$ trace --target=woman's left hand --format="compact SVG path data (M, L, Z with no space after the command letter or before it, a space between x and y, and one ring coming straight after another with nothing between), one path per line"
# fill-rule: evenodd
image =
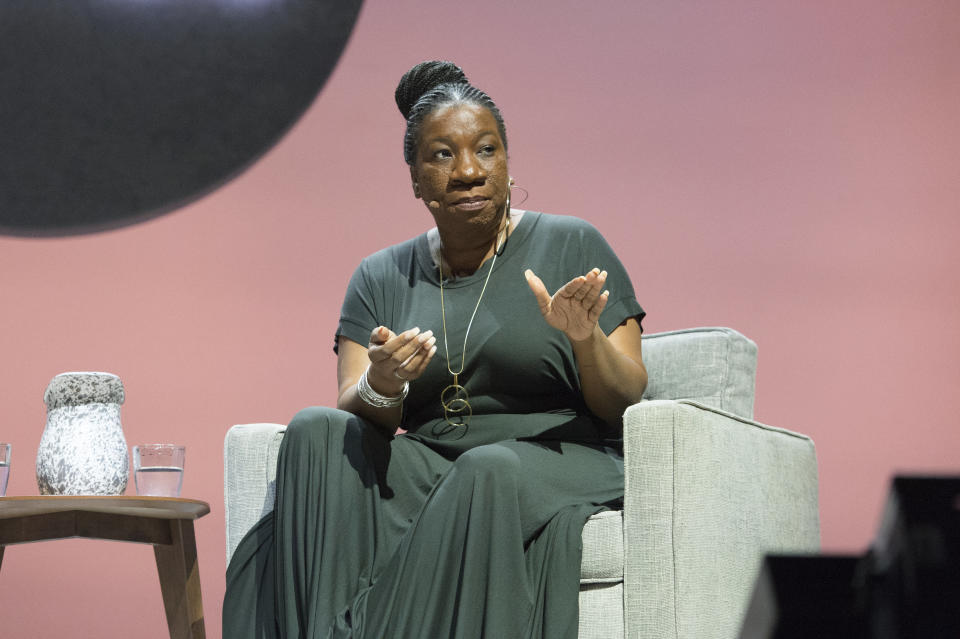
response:
M571 341L582 341L590 338L598 324L598 320L608 300L609 291L603 289L608 272L595 268L585 275L573 279L551 296L540 278L529 269L525 271L525 277L538 302L542 315L549 325L564 332Z

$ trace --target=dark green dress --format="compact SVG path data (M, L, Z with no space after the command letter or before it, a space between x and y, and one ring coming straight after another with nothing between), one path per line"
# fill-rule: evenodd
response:
M599 322L607 334L627 318L644 316L623 267L597 230L579 219L526 212L498 258L469 336L465 370L460 379L469 392L474 414L467 426L450 427L444 420L439 394L450 381L442 339L438 278L424 235L366 258L351 279L337 333L365 345L374 327L434 329L440 348L424 375L413 383L405 405L404 434L392 438L352 414L324 407L302 410L287 427L278 462L276 507L240 543L228 568L223 624L225 639L253 637L390 639L411 638L575 638L577 633L581 530L588 516L623 497L623 466L617 443L619 433L590 414L582 399L575 361L567 339L544 322L522 273L532 267L551 292L595 266L608 270L610 301ZM474 275L443 283L451 367L459 370L465 330L489 268L489 262Z

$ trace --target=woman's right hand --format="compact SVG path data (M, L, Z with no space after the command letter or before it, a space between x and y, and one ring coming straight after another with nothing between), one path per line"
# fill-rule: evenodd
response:
M436 352L436 339L431 330L421 332L419 328L412 328L398 334L383 326L379 326L371 332L367 352L370 363L367 372L367 381L376 392L389 396L396 396L400 394L405 383L420 377Z

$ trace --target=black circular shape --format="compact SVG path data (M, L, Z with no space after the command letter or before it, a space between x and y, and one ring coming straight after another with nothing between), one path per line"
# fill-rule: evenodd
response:
M0 234L27 236L60 236L100 231L136 223L175 209L223 184L252 163L281 137L310 105L340 57L363 0L1 0L0 5Z

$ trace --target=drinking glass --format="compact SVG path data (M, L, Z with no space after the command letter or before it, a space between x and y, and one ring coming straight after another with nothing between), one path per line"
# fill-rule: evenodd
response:
M145 444L133 446L133 461L136 487L138 496L146 496L179 497L181 490L185 456L185 447L171 444Z
M9 474L11 451L11 444L2 442L0 442L0 497L5 496Z

